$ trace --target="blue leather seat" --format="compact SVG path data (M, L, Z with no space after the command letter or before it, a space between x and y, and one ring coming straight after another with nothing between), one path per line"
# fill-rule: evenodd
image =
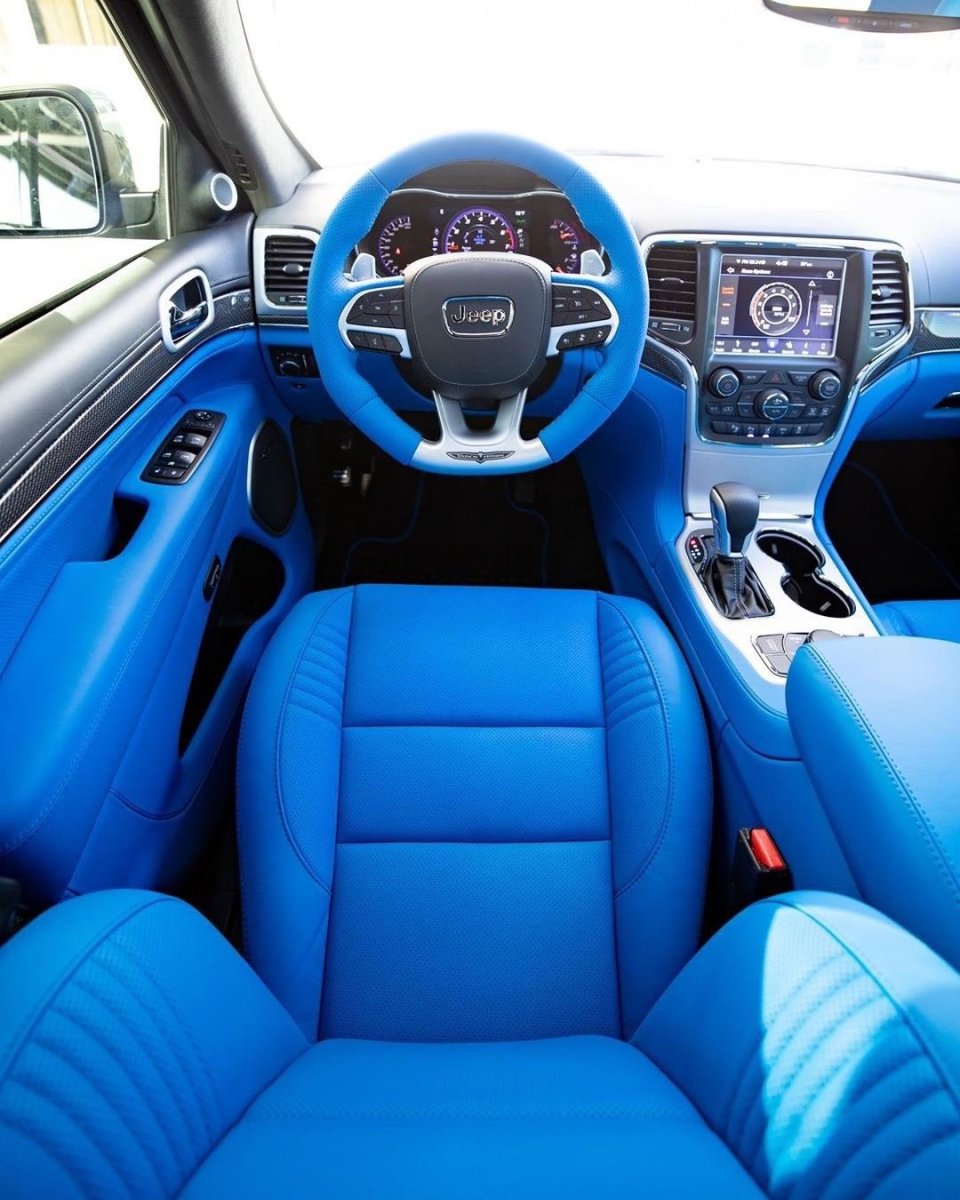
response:
M669 1197L673 1200L849 1200L944 1200L955 1195L960 1168L960 980L940 959L892 923L855 901L809 893L757 904L721 930L668 987L630 1042L594 1035L505 1043L420 1043L330 1039L311 1044L246 963L188 905L156 894L126 891L90 894L53 908L0 950L4 1021L0 1027L0 1194L7 1200L182 1197L197 1200L304 1197L458 1200Z
M905 637L835 639L803 647L792 665L786 688L787 709L797 744L862 898L897 920L960 969L960 743L956 719L960 708L960 645L946 641Z
M900 601L882 603L874 606L874 610L886 632L894 635L923 637L960 642L960 600L942 600Z
M240 829L247 943L259 976L186 904L144 892L97 893L69 901L44 915L0 950L0 1195L7 1197L389 1197L393 1200L666 1196L793 1200L953 1196L960 1171L960 977L913 937L853 900L803 893L752 906L696 953L710 819L706 739L691 679L664 627L642 603L584 593L365 587L309 597L288 618L263 661L248 703L240 754Z
M710 827L710 773L705 725L691 677L665 626L639 601L587 592L457 587L360 586L308 596L291 612L262 659L248 699L239 749L238 818L247 956L308 1036L425 1041L503 1040L584 1033L627 1037L693 951L699 936Z

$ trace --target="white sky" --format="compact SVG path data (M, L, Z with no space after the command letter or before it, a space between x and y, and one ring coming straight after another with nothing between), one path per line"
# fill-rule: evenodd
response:
M738 157L917 170L960 178L960 140L956 128L960 75L960 33L888 36L825 29L777 16L756 0L513 0L494 6L444 0L369 0L331 4L309 0L241 0L249 37L263 76L283 114L322 164L369 164L406 144L442 131L489 128L519 132L565 148L698 157Z

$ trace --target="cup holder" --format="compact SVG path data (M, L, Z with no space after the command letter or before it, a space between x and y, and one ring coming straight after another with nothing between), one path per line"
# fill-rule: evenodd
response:
M761 550L783 566L785 573L781 581L784 593L799 606L822 617L845 618L855 614L855 603L840 588L824 579L820 573L825 561L822 552L806 540L794 534L776 530L766 530L758 535L756 541Z

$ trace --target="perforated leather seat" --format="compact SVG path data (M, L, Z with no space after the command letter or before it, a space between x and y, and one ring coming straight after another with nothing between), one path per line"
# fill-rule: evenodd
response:
M941 600L901 601L881 603L873 607L887 633L904 636L915 636L960 642L960 600Z
M497 1197L874 1198L951 1196L960 1170L960 979L932 951L857 901L805 893L752 906L688 961L697 940L710 818L705 733L691 680L663 625L641 603L583 593L369 587L311 596L291 614L263 661L247 707L240 757L240 831L248 952L272 990L185 904L143 892L100 893L61 904L0 949L0 990L9 1001L0 1033L0 1194L5 1196L298 1197L492 1200Z

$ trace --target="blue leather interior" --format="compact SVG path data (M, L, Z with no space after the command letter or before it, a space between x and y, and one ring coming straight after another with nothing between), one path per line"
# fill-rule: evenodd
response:
M0 873L19 877L30 905L47 905L68 894L112 886L168 886L195 856L230 795L238 712L253 669L276 623L312 582L312 537L302 508L285 536L272 538L255 523L247 499L247 463L251 438L268 415L289 428L290 419L268 388L254 332L227 333L199 348L169 374L0 548L0 748L5 766L0 822ZM283 564L284 584L276 606L246 634L196 734L182 753L178 740L185 702L210 608L202 587L214 555L225 561L232 541L241 536L268 546ZM171 488L144 482L139 476L158 444L189 408L205 405L227 414L222 431L189 484ZM117 502L143 506L143 519L130 540L115 554Z
M443 136L409 147L367 171L345 194L325 223L315 253L308 282L307 303L311 337L326 389L349 420L400 462L409 464L421 437L395 413L361 371L360 358L341 340L338 325L341 312L358 287L343 274L344 257L365 236L391 192L415 175L440 165L474 161L506 162L526 169L551 181L570 200L582 220L605 246L613 269L600 279L563 276L565 283L583 282L609 295L618 310L629 315L629 324L638 336L617 336L603 353L602 364L565 411L543 431L540 438L554 462L561 460L597 430L620 404L636 380L648 315L648 283L639 245L629 221L605 187L571 157L526 139L491 132ZM483 464L485 473L512 473L526 468L511 458ZM464 467L450 460L448 473L461 473Z
M922 637L960 642L960 600L942 599L932 600L887 602L874 606L874 612L886 632L893 635Z
M178 901L142 891L83 896L52 909L0 950L5 1017L0 1033L0 1192L5 1198L210 1197L390 1196L402 1200L488 1200L493 1195L553 1198L664 1196L686 1200L789 1200L952 1198L960 1166L960 978L938 957L885 918L853 901L808 892L756 905L725 927L678 975L629 1042L597 1035L474 1044L328 1040L310 1045L259 979L196 912Z
M362 586L308 596L289 615L261 662L248 701L239 751L238 820L248 957L307 1035L408 1040L494 1040L592 1033L620 1036L630 1032L697 944L711 818L709 764L701 712L687 669L660 620L641 602L589 593L480 588Z
M843 639L805 647L796 657L787 682L788 708L798 743L863 898L905 925L955 965L960 966L960 811L957 788L960 771L957 714L960 709L960 645L922 638Z

